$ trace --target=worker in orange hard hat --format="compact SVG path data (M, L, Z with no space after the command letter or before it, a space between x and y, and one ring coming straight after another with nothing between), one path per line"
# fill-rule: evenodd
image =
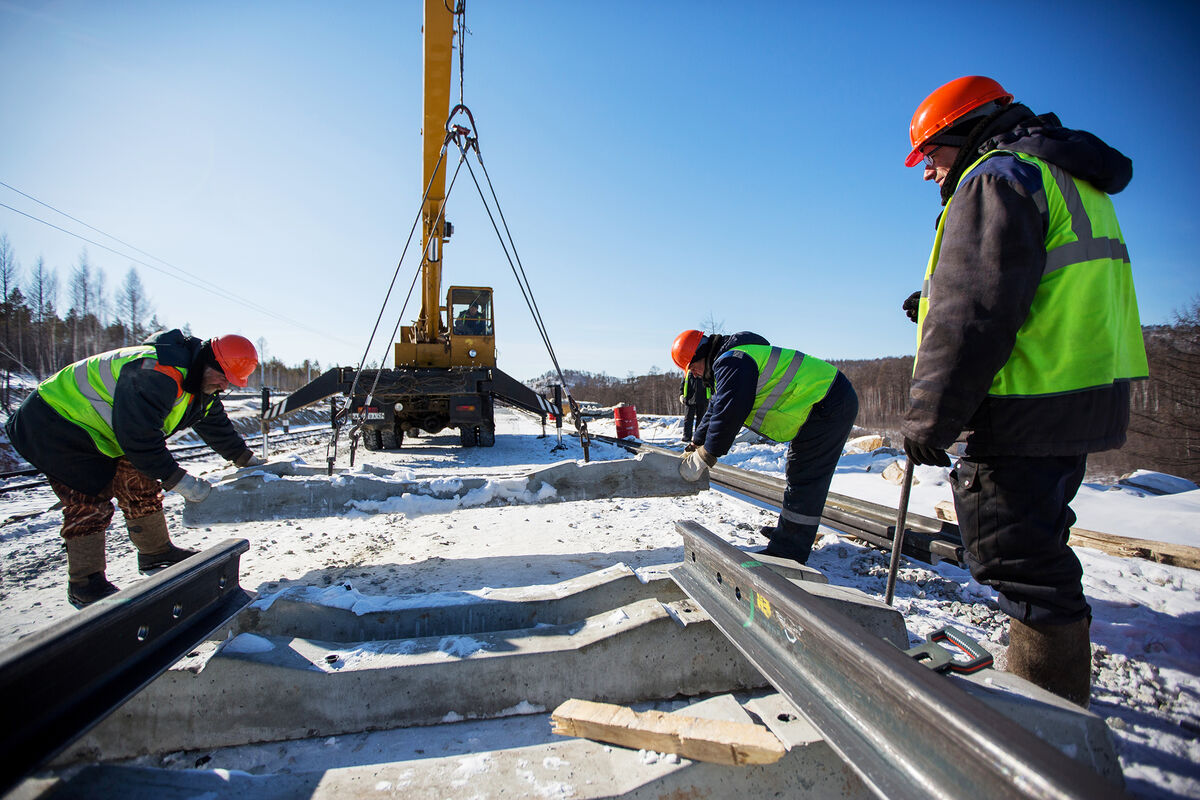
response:
M917 465L950 467L946 449L962 435L965 447L949 475L968 564L975 579L998 590L1000 608L1010 616L1009 670L1080 705L1088 705L1091 675L1090 608L1083 592L1081 564L1066 542L1075 517L1069 506L1083 479L1088 454L1122 446L1129 421L1130 382L1148 375L1129 256L1110 196L1124 189L1132 178L1131 160L1090 133L1063 128L1055 114L1036 115L992 78L966 75L941 86L920 103L911 119L908 167L924 162L924 178L939 185L943 208L921 290L903 304L919 330L909 407L901 424L906 454Z
M787 442L786 486L778 523L761 531L769 540L765 554L806 563L813 547L831 480L858 411L858 397L849 379L831 364L801 352L773 346L764 338L752 332L707 336L693 329L677 336L672 348L672 360L694 377L715 388L706 413L698 424L680 465L680 474L685 480L697 481L730 449L743 426L779 443Z
M138 552L138 569L148 574L183 560L197 552L171 543L162 503L162 490L174 490L191 503L205 500L212 485L182 469L166 447L166 437L190 427L214 450L239 466L262 465L233 427L217 395L231 385L246 386L259 361L255 348L245 337L230 334L203 341L174 329L153 335L142 345L106 352L69 365L39 385L4 425L12 444L25 459L45 473L63 508L63 532L68 562L68 601L79 609L119 590L106 578L105 532L113 515L113 497L122 510L130 537Z

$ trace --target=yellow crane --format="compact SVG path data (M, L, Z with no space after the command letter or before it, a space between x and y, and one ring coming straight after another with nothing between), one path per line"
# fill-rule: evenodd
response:
M423 49L424 53L422 138L423 179L420 218L422 230L421 310L414 324L401 327L399 341L394 342L394 367L390 369L334 368L264 411L264 423L338 393L349 396L348 414L368 450L400 448L405 436L458 428L462 446L493 446L495 439L494 405L496 401L540 415L544 424L550 413L562 415L559 406L506 374L496 367L495 322L492 287L450 285L443 305L441 291L444 246L454 229L446 217L447 153L453 143L462 154L475 145L471 112L461 102L451 110L452 69L457 19L461 27L464 0L424 0Z

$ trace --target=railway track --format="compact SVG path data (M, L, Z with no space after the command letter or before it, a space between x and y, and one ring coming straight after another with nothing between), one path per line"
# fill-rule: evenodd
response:
M959 682L937 675L912 654L876 641L790 583L778 578L694 523L676 523L685 543L685 561L671 576L776 689L815 723L829 744L876 796L906 798L955 797L965 785L975 797L1062 798L1121 797L1120 789L1043 742L964 691ZM113 640L110 626L120 624L127 647L109 647L113 662L106 665L108 678L88 685L61 707L27 702L28 721L37 725L30 744L10 743L17 757L0 783L11 784L56 752L146 683L249 600L237 585L237 557L247 549L245 541L235 539L186 563L130 590L135 603L87 611L0 663L0 692L14 702L30 693L29 686L80 683L75 658L70 656ZM831 494L822 523L868 543L884 547L891 545L893 508ZM921 560L953 560L961 551L952 538L958 531L941 521L916 516L906 537L923 542L904 552ZM783 480L722 465L712 471L712 481L721 488L773 506L782 502ZM636 451L678 452L643 443L596 437ZM148 662L142 656L146 640L170 632ZM48 682L39 670L72 663L64 675ZM193 608L202 612L192 625L175 629ZM450 680L454 698L462 687ZM530 637L545 638L539 628ZM506 641L517 635L507 629Z
M865 543L890 551L894 540L897 511L891 507L831 492L822 513L822 524ZM952 523L916 514L910 512L906 517L902 554L927 564L946 562L965 567L964 550L958 528ZM781 478L719 464L710 470L710 482L721 488L777 508L781 505L786 482ZM655 452L678 455L679 451L631 440L593 434L592 438L615 444L633 452Z
M286 433L274 433L270 435L270 443L286 443L304 440L316 436L328 436L329 427L322 425ZM197 445L185 445L169 448L177 461L185 461L200 458L212 454L212 450L206 443ZM0 495L19 490L39 488L47 485L47 481L43 478L35 481L0 486ZM36 469L26 469L0 473L0 480L7 480L20 477L28 477L42 475L41 471ZM244 437L248 446L252 447L261 441L261 433Z

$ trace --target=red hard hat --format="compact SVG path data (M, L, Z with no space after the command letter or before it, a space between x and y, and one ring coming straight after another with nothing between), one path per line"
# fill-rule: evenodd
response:
M232 384L241 387L246 387L251 375L258 366L258 356L255 348L249 340L239 335L230 334L211 339L211 344L214 356L225 375Z
M947 128L968 113L991 101L997 101L1005 105L1014 99L996 80L982 76L965 76L949 82L940 87L923 100L914 113L910 126L910 139L913 148L905 162L905 166L913 167L923 159L919 149L939 132Z
M674 341L671 350L672 360L683 370L687 370L704 336L703 332L698 330L687 330L678 335Z

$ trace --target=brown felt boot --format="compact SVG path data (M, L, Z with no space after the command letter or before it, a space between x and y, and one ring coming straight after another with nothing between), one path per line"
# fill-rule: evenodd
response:
M1007 654L1009 671L1056 695L1085 708L1090 704L1092 656L1090 642L1090 617L1078 621L1062 625L1023 623L1015 619L1010 620L1009 646Z
M184 560L198 552L175 546L170 540L164 513L161 510L150 515L126 521L130 537L138 551L138 566L141 573L149 574Z
M68 562L68 602L78 610L102 598L118 592L118 588L106 580L104 572L106 567L105 552L105 533L64 539Z

